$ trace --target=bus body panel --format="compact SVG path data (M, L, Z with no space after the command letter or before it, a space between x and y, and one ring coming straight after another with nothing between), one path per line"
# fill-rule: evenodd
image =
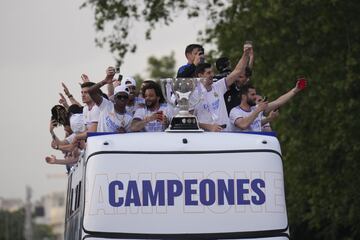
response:
M283 170L280 146L276 137L253 134L227 133L134 133L130 134L117 134L89 137L86 152L77 167L73 168L69 178L69 186L79 192L78 203L71 203L71 191L68 191L68 204L73 206L72 214L67 214L65 239L192 239L196 238L213 239L264 239L288 239L288 227L284 189ZM82 227L72 237L74 225ZM76 190L77 184L82 186Z

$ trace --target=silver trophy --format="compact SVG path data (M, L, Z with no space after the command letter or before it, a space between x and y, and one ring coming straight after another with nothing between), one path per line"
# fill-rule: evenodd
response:
M162 91L167 102L173 106L178 109L178 114L174 116L170 124L168 129L164 131L171 132L180 132L187 131L200 132L204 131L199 127L197 118L189 112L189 109L193 109L201 100L201 82L204 80L200 78L166 78L164 79L160 79L160 83Z

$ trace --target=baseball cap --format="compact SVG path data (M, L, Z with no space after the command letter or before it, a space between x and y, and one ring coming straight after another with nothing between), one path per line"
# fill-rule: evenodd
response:
M121 85L117 86L114 90L114 95L115 95L122 92L128 94L129 96L129 91L127 89L125 85Z
M122 84L123 82L126 87L133 85L131 86L136 86L136 82L134 78L130 76L125 76L122 80Z

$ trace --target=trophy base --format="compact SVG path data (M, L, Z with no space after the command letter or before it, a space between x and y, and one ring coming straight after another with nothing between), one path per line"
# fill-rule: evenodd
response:
M165 131L166 132L204 132L204 130L199 127L197 119L195 116L175 116L172 120L169 126Z

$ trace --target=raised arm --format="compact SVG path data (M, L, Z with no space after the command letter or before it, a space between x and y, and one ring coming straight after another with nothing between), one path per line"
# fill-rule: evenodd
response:
M106 75L105 79L92 86L88 89L88 92L90 96L96 104L97 105L99 106L102 102L102 96L98 94L101 87L107 84L112 85L113 79L114 74L115 76L115 68L113 67L108 67L106 71Z
M238 62L235 68L226 78L226 83L228 89L236 80L240 78L241 74L245 74L245 69L247 64L247 60L251 48L245 48L243 54L241 58ZM244 79L242 83L243 84L245 83L246 79Z
M59 93L60 96L59 103L60 104L64 106L67 111L69 107L69 106L66 100L66 99L62 93Z
M299 85L299 81L297 81L296 86L292 89L278 98L276 100L269 103L267 108L265 110L266 113L268 113L278 108L286 103L299 92L305 87L301 88Z
M113 82L114 84L114 80L112 80L110 84L109 82L107 85L107 91L108 91L107 95L109 98L114 95L114 87L115 89Z
M81 105L73 96L70 92L66 85L63 82L62 84L63 90L65 94L69 99L71 103L71 104L75 104L79 106L81 106Z
M251 46L249 53L249 65L248 65L251 70L253 68L254 60L254 52L252 47Z

